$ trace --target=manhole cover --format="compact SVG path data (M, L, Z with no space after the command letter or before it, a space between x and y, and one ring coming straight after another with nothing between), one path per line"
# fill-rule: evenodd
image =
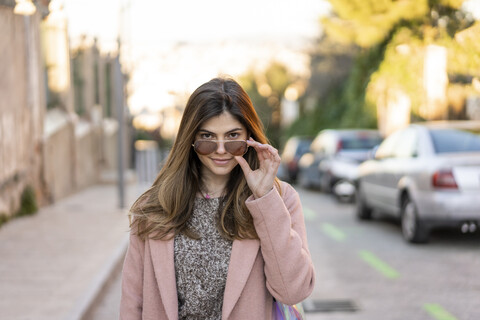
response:
M326 312L354 312L358 310L358 308L353 301L349 300L307 300L302 303L305 313Z

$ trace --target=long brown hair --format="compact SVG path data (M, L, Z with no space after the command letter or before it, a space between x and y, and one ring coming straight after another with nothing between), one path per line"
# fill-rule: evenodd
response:
M185 108L177 136L167 160L150 188L138 198L131 208L133 219L131 225L132 232L136 234L143 239L165 239L182 232L192 238L198 237L188 228L187 223L192 213L195 197L201 186L201 163L192 147L197 132L204 122L225 112L229 113L245 126L250 137L261 143L268 143L262 124L248 95L238 83L232 79L226 78L215 78L196 89L190 97ZM219 210L218 228L223 237L229 239L258 238L253 224L253 220L245 204L246 199L252 195L239 164L232 171L227 183L225 195ZM245 158L253 170L257 169L259 165L258 157L254 148L248 148ZM278 179L275 186L279 188Z

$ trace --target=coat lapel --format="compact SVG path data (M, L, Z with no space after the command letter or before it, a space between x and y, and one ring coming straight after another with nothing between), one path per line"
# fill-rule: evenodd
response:
M259 240L253 239L246 239L242 240L234 240L233 244L227 277L223 303L222 318L227 320L241 294L246 283L256 258L260 245Z
M149 240L153 265L157 282L162 300L166 313L168 319L173 320L178 319L178 301L176 287L176 282L174 264L174 239L173 238L169 240Z

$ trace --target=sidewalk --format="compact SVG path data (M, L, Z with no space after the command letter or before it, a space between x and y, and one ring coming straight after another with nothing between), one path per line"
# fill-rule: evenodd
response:
M51 206L43 208L34 216L14 219L0 227L0 320L44 319L81 320L109 277L111 272L121 264L128 244L128 223L127 210L144 189L133 184L126 186L126 207L123 211L118 208L117 189L115 184L93 186L58 202Z

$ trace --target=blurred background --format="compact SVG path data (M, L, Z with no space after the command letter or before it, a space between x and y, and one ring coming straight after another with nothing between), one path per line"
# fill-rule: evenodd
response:
M308 223L309 241L320 280L310 302L304 305L312 319L480 319L480 314L471 304L480 298L478 275L473 270L480 268L478 226L480 219L480 0L274 0L232 2L228 1L64 0L0 0L0 226L0 234L19 217L43 211L99 185L108 185L114 191L108 194L114 208L128 208L137 194L152 183L173 142L189 94L201 84L219 75L233 76L247 90L265 126L271 143L283 153L279 177L293 184L300 194ZM441 293L446 288L463 295L460 300ZM465 277L453 276L448 283L441 276L456 270ZM456 230L443 233L433 232L441 226ZM442 263L460 258L464 260L441 268ZM404 129L403 138L388 138ZM411 246L431 240L428 247ZM425 286L433 296L422 296ZM116 309L107 303L104 312ZM371 295L363 296L363 290L373 290ZM406 281L403 272L415 276Z

